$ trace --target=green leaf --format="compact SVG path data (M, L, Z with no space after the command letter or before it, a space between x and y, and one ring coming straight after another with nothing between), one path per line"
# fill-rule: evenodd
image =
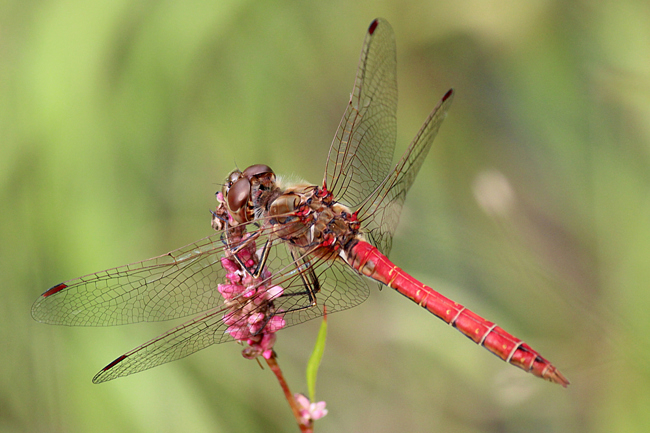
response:
M306 376L310 402L315 402L315 387L317 374L324 351L327 332L327 312L325 311L319 332L317 338L316 343L309 360L306 371Z

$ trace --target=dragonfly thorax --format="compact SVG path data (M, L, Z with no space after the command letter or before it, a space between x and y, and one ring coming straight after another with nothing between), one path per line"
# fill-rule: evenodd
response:
M359 223L349 208L333 200L331 193L314 185L297 185L287 188L269 204L267 216L274 229L274 235L294 245L304 248L318 248L322 249L321 253L331 252L344 246L352 239L358 236L359 230Z
M324 255L342 249L359 234L359 223L349 208L335 201L328 189L308 184L293 185L283 189L277 184L275 175L271 168L265 165L253 165L242 171L236 169L228 175L222 189L223 199L228 215L222 215L220 221L229 220L231 227L257 221L260 225L270 227L274 237L282 239L295 247L310 249L314 248ZM220 229L224 227L221 221L215 228ZM223 213L218 210L217 214Z

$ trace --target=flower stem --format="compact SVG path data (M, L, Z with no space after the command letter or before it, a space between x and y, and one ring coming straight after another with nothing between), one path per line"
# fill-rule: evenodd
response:
M297 402L291 392L279 366L276 359L275 352L268 358L265 358L268 365L271 370L276 376L283 390L283 391L295 418L300 428L301 432L306 433L313 433L313 422L310 422L309 425L304 425L301 421L301 417Z

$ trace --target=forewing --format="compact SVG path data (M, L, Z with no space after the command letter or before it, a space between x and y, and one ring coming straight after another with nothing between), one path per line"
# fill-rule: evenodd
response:
M218 306L222 301L217 289L217 284L223 282L225 272L219 262L225 248L220 232L166 254L143 261L91 274L56 285L41 295L32 307L32 315L35 320L45 323L78 326L102 326L119 325L147 321L159 321L182 317Z
M396 136L397 87L396 76L396 54L394 33L388 22L382 19L376 19L371 23L364 41L352 94L329 151L324 183L339 201L351 207L356 207L374 191L387 174L393 158Z
M450 89L430 114L421 128L394 169L381 186L358 210L358 216L363 225L368 242L378 248L385 255L389 254L392 244L392 237L395 231L406 195L411 187L422 164L427 155L452 102L454 92Z

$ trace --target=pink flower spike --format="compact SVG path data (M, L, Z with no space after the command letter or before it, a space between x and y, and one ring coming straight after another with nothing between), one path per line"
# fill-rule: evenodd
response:
M269 361L273 356L273 346L276 341L276 331L285 327L286 323L281 315L282 311L278 311L272 302L283 294L283 288L279 286L270 286L269 281L272 273L265 267L261 268L259 275L252 275L250 269L258 265L263 250L256 251L256 242L251 233L246 232L246 227L233 224L230 241L230 245L236 245L238 249L229 249L225 251L225 257L220 258L221 265L226 274L223 283L218 285L218 290L224 301L224 305L228 311L222 318L222 323L227 326L226 333L231 337L247 346L242 351L242 355L250 360L262 355ZM222 201L217 211L232 218ZM218 200L223 200L223 195L217 195ZM222 219L217 226L222 225Z

